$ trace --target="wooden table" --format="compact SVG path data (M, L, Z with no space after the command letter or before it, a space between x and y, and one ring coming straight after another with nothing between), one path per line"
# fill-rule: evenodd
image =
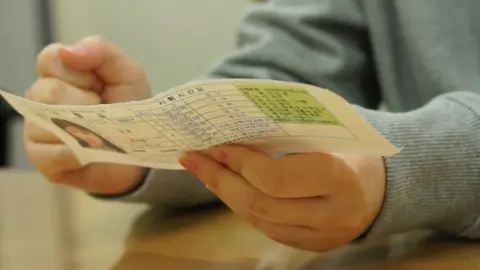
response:
M265 260L276 261L279 267L269 269L295 269L287 264L292 262L291 251L278 252L284 247L270 240L239 220L225 209L217 207L198 209L189 213L173 214L166 209L114 202L104 202L93 199L80 192L48 184L40 175L32 172L0 171L0 270L44 269L53 270L113 269L118 270L140 269L144 270L157 269L177 270L182 269L214 270L227 269L255 269L255 265ZM456 241L436 238L424 232L392 237L381 242L347 247L330 253L314 255L313 264L302 269L480 269L480 243ZM302 256L313 257L311 253L302 252Z

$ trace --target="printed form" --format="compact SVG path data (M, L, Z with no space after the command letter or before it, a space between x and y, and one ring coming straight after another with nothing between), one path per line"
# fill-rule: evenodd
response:
M328 90L305 84L268 80L242 79L222 79L191 83L176 87L145 100L124 103L83 106L48 105L35 102L1 91L0 93L11 106L26 119L53 133L69 146L82 164L95 163L114 163L135 165L165 169L183 169L176 159L185 151L206 149L218 145L234 143L248 146L271 155L280 154L314 152L320 151L360 153L387 156L396 154L400 150L387 140L357 113L353 107L338 95Z

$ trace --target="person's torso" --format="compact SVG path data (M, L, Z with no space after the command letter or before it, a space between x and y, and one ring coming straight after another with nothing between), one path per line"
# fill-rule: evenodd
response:
M395 0L391 1L377 0L364 0L364 7L372 43L380 88L384 102L391 111L403 111L418 108L436 96L446 92L461 90L480 92L480 0Z

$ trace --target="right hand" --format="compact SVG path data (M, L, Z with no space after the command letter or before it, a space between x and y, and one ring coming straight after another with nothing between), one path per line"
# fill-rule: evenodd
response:
M46 104L87 105L114 103L145 99L150 97L150 89L148 81L142 69L119 48L99 37L95 36L83 39L73 46L69 47L61 44L53 44L46 47L38 56L37 66L38 78L27 92L25 98ZM115 164L91 164L84 166L80 164L71 151L62 141L51 133L32 123L27 121L25 125L25 134L24 139L26 154L35 167L51 182L75 187L90 193L112 195L127 192L142 180L148 169L140 167Z

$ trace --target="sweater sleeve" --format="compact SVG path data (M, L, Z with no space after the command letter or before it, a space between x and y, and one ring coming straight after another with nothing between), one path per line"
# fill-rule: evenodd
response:
M381 100L376 83L375 71L366 21L363 10L362 1L350 0L271 0L258 4L253 4L244 17L239 29L237 49L219 61L206 76L210 77L231 78L254 78L301 82L322 87L336 92L350 102L369 108L377 108Z
M371 237L414 230L431 230L457 236L471 238L480 238L480 107L480 95L472 92L453 92L439 96L424 106L416 110L404 113L390 113L371 111L358 107L358 111L374 126L395 145L403 147L402 151L396 155L385 159L387 185L383 208L365 237Z

